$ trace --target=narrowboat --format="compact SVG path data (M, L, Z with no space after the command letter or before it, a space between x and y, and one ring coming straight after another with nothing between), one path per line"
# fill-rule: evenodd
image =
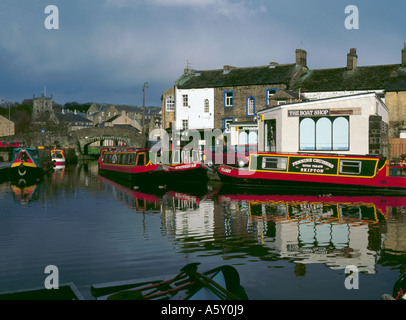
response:
M52 149L51 152L51 157L52 161L56 167L60 168L60 166L65 166L66 164L66 159L65 155L64 150L60 149Z
M141 187L156 186L161 187L166 184L164 168L159 164L155 164L154 159L150 159L150 153L148 149L122 150L111 150L103 151L99 160L99 169L101 174L124 180L130 182L135 186Z
M249 165L244 168L239 168L223 165L218 168L219 177L223 182L246 187L262 188L267 187L278 188L282 187L295 188L314 188L326 190L354 190L375 191L406 192L406 177L395 174L395 170L389 165L386 158L378 155L356 155L300 154L264 152L250 155Z
M12 160L10 165L9 172L11 180L18 179L22 178L28 181L32 179L34 180L40 178L46 172L50 170L53 166L49 150L40 150L36 148L15 148L13 152Z
M199 150L195 149L190 149L184 148L182 149L163 150L160 155L162 155L161 162L165 168L165 169L168 174L168 182L171 184L181 184L185 182L192 183L200 183L208 180L208 166L200 161L200 157Z

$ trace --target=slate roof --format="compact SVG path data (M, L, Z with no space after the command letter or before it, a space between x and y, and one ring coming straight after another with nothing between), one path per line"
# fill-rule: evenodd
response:
M335 68L325 69L305 70L293 86L292 90L301 90L301 92L351 91L360 90L372 90L385 89L390 79L400 68L400 64L395 64L391 65L365 66L358 66L352 70L347 70L347 68Z
M391 77L391 78L388 82L386 87L386 91L390 92L393 91L406 91L406 68L403 68L399 69L396 76Z
M269 66L271 65L255 67L233 68L229 71L225 73L223 69L211 70L193 71L189 74L185 74L178 78L175 82L179 89L204 88L227 87L255 85L280 84L285 84L292 79L293 75L302 67L295 64L283 64L285 65Z
M84 117L78 114L70 113L64 113L66 114L59 113L55 113L55 115L61 123L62 122L66 122L70 123L77 122L87 122L91 123L91 121Z
M296 92L290 90L282 89L280 90L278 90L276 94L275 94L269 99L272 100L282 100L297 99L299 98L299 94Z

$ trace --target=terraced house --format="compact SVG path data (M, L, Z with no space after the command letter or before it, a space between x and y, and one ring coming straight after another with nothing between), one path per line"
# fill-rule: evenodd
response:
M307 51L298 49L296 53L296 62L289 64L272 63L262 66L240 68L226 65L222 69L210 70L194 70L186 68L183 75L176 80L174 87L164 93L162 99L162 105L164 129L171 127L178 130L191 129L201 130L218 128L228 130L231 123L242 122L253 122L258 111L273 105L277 105L278 101L271 98L280 90L289 90L306 68Z
M236 128L236 136L248 133L240 132L242 128L257 128L257 113L264 109L285 104L363 94L374 93L386 104L388 111L388 120L379 122L379 117L372 117L369 130L371 144L377 144L390 138L392 150L399 147L394 146L395 142L403 145L397 153L406 154L406 42L401 50L400 63L369 66L359 66L357 49L352 47L345 58L343 54L343 67L319 69L308 69L307 64L307 51L300 49L296 49L296 63L286 64L271 63L263 66L241 68L225 65L222 69L212 70L194 70L186 68L183 75L176 80L174 86L164 93L162 99L163 128L184 129L210 129L219 128L226 131L230 128ZM246 139L245 143L252 143ZM377 145L375 149L381 148Z

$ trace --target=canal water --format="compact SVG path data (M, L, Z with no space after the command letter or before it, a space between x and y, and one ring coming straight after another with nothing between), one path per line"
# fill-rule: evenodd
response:
M137 190L99 176L96 162L87 162L54 171L44 177L43 181L35 185L19 187L7 181L0 181L0 292L42 287L48 274L44 270L49 264L58 267L60 283L74 283L87 299L92 299L89 289L92 284L96 284L133 279L167 278L178 273L187 263L200 262L199 271L205 271L221 265L232 265L237 269L249 300L367 299L378 300L385 293L391 294L395 282L406 269L406 202L404 198L387 196L353 196L330 194L296 194L295 191L258 193L231 190L216 182L211 182L198 188L187 186L182 189L153 192ZM354 278L347 278L346 270L347 266L356 266Z

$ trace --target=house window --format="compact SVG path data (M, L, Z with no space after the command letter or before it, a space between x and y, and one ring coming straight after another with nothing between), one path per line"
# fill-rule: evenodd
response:
M210 100L206 99L204 101L204 112L207 113L209 112L209 101Z
M188 101L188 95L182 95L183 103L183 107L187 107L189 106Z
M188 129L188 120L182 120L182 130L184 130Z
M166 111L175 111L175 100L173 96L168 96L166 99Z
M248 97L247 102L247 116L253 116L255 113L255 101L254 97L250 96L252 97Z
M224 107L233 107L234 105L234 92L232 91L225 91L224 94Z
M329 151L336 150L349 150L349 117L323 117L321 118L301 118L299 128L299 149L304 151L309 150Z
M230 124L233 123L233 118L224 118L222 119L223 125L223 129L228 132L230 129Z
M275 93L276 95L277 89L275 88L270 88L272 89L267 89L266 92L266 104L268 107L270 103L270 99Z

